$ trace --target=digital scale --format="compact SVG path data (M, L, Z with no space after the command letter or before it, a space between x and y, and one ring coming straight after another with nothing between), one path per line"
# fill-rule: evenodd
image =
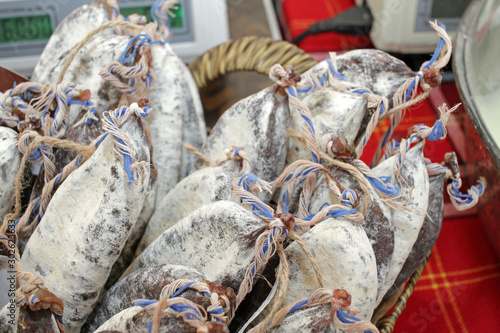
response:
M446 25L448 34L454 38L462 15L467 7L471 0L355 0L357 5L367 5L374 19L373 25L370 33L370 37L375 47L384 51L404 53L428 53L434 50L438 38L435 31L429 26L429 21L437 19L442 23Z
M0 0L0 65L29 77L53 31L62 20L75 9L89 2L84 0L48 0L24 1ZM171 18L171 27L173 36L171 43L174 50L184 61L188 63L207 50L229 39L229 30L227 14L226 0L178 0L177 9L171 10L176 16ZM127 16L133 13L145 15L151 22L150 9L155 0L118 0L122 16Z

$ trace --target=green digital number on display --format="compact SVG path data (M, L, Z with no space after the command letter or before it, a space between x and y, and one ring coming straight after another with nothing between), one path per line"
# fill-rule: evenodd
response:
M36 16L28 16L18 17L0 18L0 44L28 41L46 40L49 39L53 31L52 23L49 15L38 15Z
M138 7L120 8L120 14L126 17L132 14L137 14L141 15L146 16L148 22L152 22L151 12L151 6L141 6L143 7ZM176 16L174 17L170 16L171 29L178 29L183 27L183 11L180 5L178 3L175 8L169 10Z

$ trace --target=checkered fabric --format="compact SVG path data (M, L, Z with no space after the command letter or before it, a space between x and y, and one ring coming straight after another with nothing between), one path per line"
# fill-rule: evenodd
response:
M497 332L500 325L500 263L491 244L487 240L487 235L479 220L476 216L444 219L441 233L433 250L431 258L407 304L406 308L397 322L394 333L449 332L463 333L472 332Z

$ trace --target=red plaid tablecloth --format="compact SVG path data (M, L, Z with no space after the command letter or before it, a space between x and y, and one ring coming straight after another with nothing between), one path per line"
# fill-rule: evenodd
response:
M407 304L407 307L397 322L395 328L395 333L426 332L483 332L497 332L500 325L500 264L481 224L477 216L444 219L441 233L433 250L431 258Z

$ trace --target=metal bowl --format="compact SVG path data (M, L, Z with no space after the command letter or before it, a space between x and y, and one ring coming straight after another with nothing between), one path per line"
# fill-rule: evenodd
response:
M460 94L470 117L470 121L466 120L464 124L464 128L467 139L466 143L467 161L467 174L471 183L475 183L479 176L484 176L487 180L487 187L485 193L479 202L479 215L486 227L490 238L500 256L500 191L500 185L498 181L500 177L500 13L500 0L478 0L471 3L461 19L454 48L453 60L455 77Z

